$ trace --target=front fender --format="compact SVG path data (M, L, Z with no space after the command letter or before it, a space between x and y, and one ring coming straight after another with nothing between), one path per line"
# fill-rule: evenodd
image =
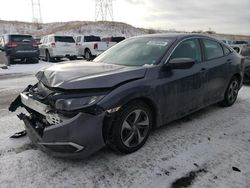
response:
M143 79L139 79L141 80L136 80L132 82L127 83L117 88L112 91L106 96L97 104L105 110L107 110L115 108L120 107L136 99L142 99L149 102L151 106L150 106L152 110L154 110L155 115L158 117L159 112L158 108L159 104L158 95L155 89L152 88L152 84L150 84L150 81L146 81Z

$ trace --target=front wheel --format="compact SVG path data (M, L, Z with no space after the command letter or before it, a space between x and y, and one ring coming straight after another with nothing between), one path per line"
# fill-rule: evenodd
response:
M225 107L232 106L235 102L237 98L239 89L240 89L240 85L239 80L237 77L233 77L230 82L225 93L224 98L224 99L220 104Z
M115 114L115 120L109 131L107 138L107 145L112 149L120 153L128 154L136 151L142 147L145 143L149 135L152 125L152 114L148 106L142 102L138 101L139 102L135 101L124 106L122 110L121 110Z

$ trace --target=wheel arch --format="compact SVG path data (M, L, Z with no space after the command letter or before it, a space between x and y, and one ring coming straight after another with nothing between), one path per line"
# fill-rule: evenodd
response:
M152 127L154 130L157 126L158 120L158 112L156 104L149 98L143 96L141 97L137 97L125 102L121 105L119 106L125 106L131 103L138 102L142 102L148 106L152 114L153 124L152 123ZM104 141L106 143L108 135L110 134L110 130L111 130L113 125L113 121L115 121L115 116L111 114L104 116L102 132Z

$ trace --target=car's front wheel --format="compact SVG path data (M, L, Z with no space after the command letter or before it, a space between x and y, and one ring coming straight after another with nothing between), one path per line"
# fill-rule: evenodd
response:
M124 106L120 111L116 112L114 121L109 131L107 138L107 145L112 149L120 153L124 153L126 154L134 152L141 148L145 143L149 135L152 125L152 114L149 107L144 103L139 101L135 101Z
M240 89L240 82L239 80L235 75L231 80L228 86L224 96L224 100L220 103L221 105L226 107L231 106L234 104L237 98L239 89Z

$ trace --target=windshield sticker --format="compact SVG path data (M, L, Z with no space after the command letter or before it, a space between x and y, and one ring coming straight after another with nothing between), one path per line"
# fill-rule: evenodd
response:
M168 42L166 41L150 41L146 44L149 45L163 46L167 46L168 44Z

